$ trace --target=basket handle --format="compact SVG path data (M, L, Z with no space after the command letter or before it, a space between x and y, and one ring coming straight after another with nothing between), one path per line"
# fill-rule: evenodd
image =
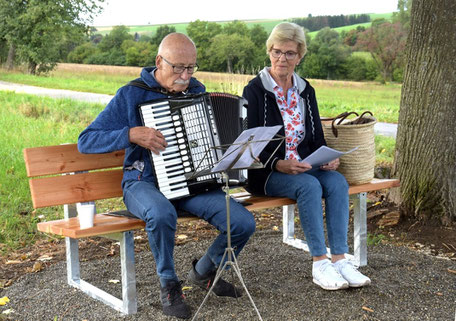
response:
M353 121L353 124L359 124L363 122L364 121L363 116L367 114L370 114L373 118L373 116L372 112L368 111L366 111L362 113L359 117L359 118Z
M337 138L338 136L338 132L337 128L335 128L334 124L337 119L339 119L338 123L336 124L338 125L346 118L350 115L354 114L357 116L359 116L358 113L354 112L344 112L333 118L331 125L333 134Z

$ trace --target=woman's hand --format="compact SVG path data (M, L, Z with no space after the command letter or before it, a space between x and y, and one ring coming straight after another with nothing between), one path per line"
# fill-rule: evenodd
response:
M158 154L167 147L167 143L162 133L156 129L145 127L135 127L130 129L129 134L129 138L130 142L151 150L153 153Z
M338 158L332 161L327 164L320 166L320 169L323 170L329 171L332 170L336 170L338 167L340 163L339 159Z
M283 173L290 174L297 174L302 173L311 169L312 167L311 165L305 162L299 162L296 160L279 160L276 164L276 170Z

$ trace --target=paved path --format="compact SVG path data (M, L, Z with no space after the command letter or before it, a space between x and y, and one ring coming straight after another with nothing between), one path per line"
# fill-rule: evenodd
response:
M37 95L46 96L54 98L68 98L70 99L88 102L95 103L107 104L111 100L113 96L104 94L99 94L67 90L59 89L53 89L41 87L20 84L0 81L0 90L5 91L14 91L17 93L25 93Z
M47 96L55 98L66 98L83 101L96 103L107 104L111 100L113 96L109 95L74 91L58 89L52 89L40 87L26 85L0 81L0 90L5 91L14 91L18 93L26 93ZM393 124L379 122L373 127L376 134L392 137L396 137L397 129L397 124Z

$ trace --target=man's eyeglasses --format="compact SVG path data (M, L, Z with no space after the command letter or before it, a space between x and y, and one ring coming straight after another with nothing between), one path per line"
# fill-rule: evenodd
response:
M186 66L174 65L168 61L162 56L160 56L165 62L173 68L173 72L176 74L180 74L184 72L185 69L187 69L187 73L190 74L192 74L198 70L198 66L197 64L189 66Z
M275 58L279 58L283 55L285 55L285 57L287 60L291 60L295 59L298 54L297 52L292 51L282 52L281 50L272 48L270 51L271 55Z

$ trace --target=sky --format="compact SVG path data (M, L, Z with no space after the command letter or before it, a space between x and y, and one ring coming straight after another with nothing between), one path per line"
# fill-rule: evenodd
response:
M266 19L284 19L296 17L307 17L309 13L313 16L322 15L330 15L372 13L387 13L396 11L398 0L291 0L279 1L265 0L261 1L253 0L174 0L170 1L144 0L105 0L103 12L95 18L92 25L97 26L163 24L190 22L195 20L212 21L249 20Z

